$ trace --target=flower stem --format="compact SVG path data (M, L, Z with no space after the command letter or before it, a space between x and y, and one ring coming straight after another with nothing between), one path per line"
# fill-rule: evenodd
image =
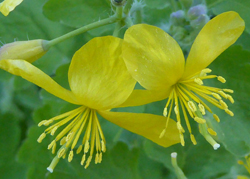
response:
M180 168L177 163L177 154L178 153L175 152L171 153L171 162L173 167L175 171L175 173L178 179L187 179L187 178L183 172Z
M75 30L61 36L52 40L48 41L48 43L43 46L45 47L43 48L48 49L53 46L59 43L75 36L90 30L93 29L109 24L111 24L117 22L119 20L120 20L117 16L117 14L115 14L115 15L105 19L101 20L97 22L92 23Z

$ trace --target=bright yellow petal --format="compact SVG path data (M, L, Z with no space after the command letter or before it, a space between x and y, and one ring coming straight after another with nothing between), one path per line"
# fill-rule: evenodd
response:
M15 75L20 76L25 79L39 86L47 91L52 94L64 100L74 104L80 104L76 99L73 93L70 91L62 87L57 83L50 77L39 69L28 62L23 60L0 60L0 68L9 72Z
M243 176L237 176L237 179L250 179L249 177Z
M14 10L16 6L17 6L24 0L5 0L1 3L0 4L0 12L5 16L7 16L10 12Z
M244 30L245 24L241 17L235 12L231 11L232 12L226 12L219 15L214 18L207 23L200 32L194 42L187 60L184 74L183 78L187 77L195 73L200 71L208 66L214 60L225 50L230 46L237 40Z
M151 90L158 90L167 88L178 81L182 75L184 70L184 57L181 49L175 40L169 35L165 32L159 28L154 26L143 24L139 24L131 27L127 30L124 37L123 50L122 55L125 61L127 67L129 71L136 80L145 88Z
M160 135L165 126L166 122L166 118L162 116L155 115L149 114L142 114L132 113L118 112L98 111L100 115L109 121L123 128L132 132L140 135L164 147L168 147L175 144L180 142L179 135L179 131L177 130L176 123L174 120L170 119L169 122L167 130L165 134L162 138L159 138Z
M134 90L126 101L120 105L119 106L119 107L123 107L138 106L146 104L153 102L162 100L167 98L169 94L170 91L169 90L161 91L143 90Z
M124 61L120 58L121 53L121 49L122 39L110 36L105 37L98 37L93 39L86 44L79 50L75 54L72 60L69 70L69 81L72 92L77 96L78 100L88 107L96 109L108 109L113 108L119 105L125 101L133 91L136 82L128 72L125 65Z

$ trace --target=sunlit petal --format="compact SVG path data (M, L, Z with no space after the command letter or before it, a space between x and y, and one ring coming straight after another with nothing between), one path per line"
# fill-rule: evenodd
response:
M0 12L5 16L7 16L10 12L14 10L16 6L17 6L24 0L5 0L1 3L0 4Z

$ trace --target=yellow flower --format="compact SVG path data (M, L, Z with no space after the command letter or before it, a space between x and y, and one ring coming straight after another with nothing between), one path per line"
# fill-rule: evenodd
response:
M127 67L132 76L147 90L137 90L133 92L131 96L123 105L131 105L133 106L145 104L153 101L157 101L168 98L167 103L162 113L167 117L165 128L163 127L162 136L166 131L172 110L175 113L181 141L181 144L184 145L183 133L185 132L182 126L181 116L179 111L182 109L184 118L193 143L197 144L192 132L188 118L188 114L199 124L200 131L209 143L216 149L220 146L214 141L210 135L216 135L216 132L207 126L206 121L203 117L207 111L213 114L215 120L219 121L219 117L210 109L203 99L221 109L231 116L234 116L233 112L229 110L227 105L222 98L228 99L232 103L234 103L232 96L226 93L233 93L233 90L207 86L203 84L203 80L217 78L220 82L225 83L226 81L223 77L215 75L206 75L212 71L206 67L214 60L226 49L236 41L243 31L245 26L244 22L236 12L226 12L217 16L207 23L198 35L193 44L190 52L186 61L181 49L175 40L161 29L151 25L141 24L130 27L125 33L123 47L123 57Z
M0 4L0 12L5 16L7 16L10 12L14 10L16 6L17 6L24 0L5 0L1 3Z
M239 160L238 163L239 164L244 166L250 175L250 155L246 156L245 157L246 163L242 162L244 161ZM249 177L245 176L237 176L237 179L249 179Z
M0 60L7 59L22 59L27 61L31 63L42 57L47 51L49 49L45 49L44 46L47 42L46 40L38 39L37 40L23 41L19 41L3 45L0 49Z
M47 128L38 139L39 144L44 139L47 134L56 135L55 139L48 145L48 149L52 149L52 153L55 153L57 144L60 143L61 147L58 151L56 156L48 168L51 172L61 157L65 157L69 149L68 161L70 162L73 158L74 153L73 150L77 148L76 153L83 153L81 164L87 159L85 166L87 168L95 152L95 163L100 163L102 159L102 153L106 151L104 135L97 117L97 113L109 121L130 131L143 136L162 146L167 147L179 142L178 133L175 122L171 120L169 129L165 136L160 140L159 136L162 127L165 123L165 118L162 116L158 116L150 114L142 114L119 112L110 112L110 109L117 107L125 101L133 91L136 82L132 77L127 70L124 62L120 56L122 44L123 40L115 37L103 37L95 38L90 41L74 54L68 73L68 78L71 91L62 87L54 81L47 75L31 64L23 60L0 60L0 68L19 76L41 87L50 93L72 104L81 105L76 109L47 120L41 121L38 126L54 124ZM78 147L77 143L83 133L81 144ZM60 127L63 129L58 132ZM89 157L86 156L89 151Z

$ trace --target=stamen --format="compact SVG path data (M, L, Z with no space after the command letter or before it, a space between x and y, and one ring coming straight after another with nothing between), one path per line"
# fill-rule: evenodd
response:
M159 137L160 138L162 138L164 136L166 132L166 127L161 133Z
M92 159L92 156L89 156L86 162L86 164L84 168L86 169L89 165Z
M220 121L219 117L215 114L213 114L214 119L218 122L220 122Z
M234 116L234 113L228 109L225 109L225 112L231 116Z
M81 165L83 165L86 159L86 155L85 153L82 157L81 161Z
M177 129L182 133L186 132L185 131L180 122L179 120L177 123Z
M53 146L54 144L55 146L56 141L54 139L48 146L49 151Z
M53 120L51 119L49 120L48 120L42 125L46 126L51 125L49 124L53 123Z
M66 151L65 148L61 148L58 153L58 158L60 158L64 155Z
M80 145L77 150L76 153L79 154L82 150L82 145Z
M214 136L218 135L217 134L212 128L209 128L207 129L210 134Z
M216 93L211 93L211 95L215 98L219 100L221 100L221 97Z
M102 152L106 152L106 148L105 143L102 139L101 144L101 148Z
M180 138L182 147L183 146L185 146L185 144L184 137L182 133L180 133Z
M228 98L227 94L222 91L218 91L219 94L226 99Z
M84 153L87 153L89 150L90 144L89 146L89 141L86 140L84 147Z
M68 162L71 162L73 158L73 150L71 150L68 156Z
M234 91L230 89L223 89L224 92L233 93L234 93Z
M195 138L193 134L190 134L191 142L192 140L193 145L196 145L197 143Z
M53 136L58 128L58 126L57 126L53 128L50 134Z
M203 81L199 78L195 78L194 81L196 83L199 85L203 85Z
M197 110L195 104L194 105L193 101L189 101L188 104L188 105L192 112L196 112Z
M38 127L42 126L43 125L48 121L46 120L42 120L42 121L38 123Z
M66 137L66 142L68 142L71 138L73 136L73 132L70 132Z
M60 145L64 145L66 142L66 137L63 137L60 141Z
M226 103L222 100L220 100L221 107L224 109L227 109L228 107Z
M95 164L97 164L99 160L99 153L96 153L95 158Z
M42 133L37 140L38 143L41 143L44 138L46 137L46 133Z
M218 76L217 78L220 82L225 83L226 82L225 78L221 77L223 76Z
M206 123L206 120L198 117L194 117L194 120L198 123L202 124Z
M56 150L56 143L55 143L52 148L52 154L54 154Z
M205 73L211 73L213 71L211 69L207 68L204 69L200 72Z
M99 155L99 159L98 163L101 163L102 159L102 151Z
M167 108L165 107L163 112L163 116L166 117L167 115Z
M179 112L177 106L175 106L174 109L175 114L178 115L179 115Z
M199 109L203 116L204 114L205 116L205 110L204 106L200 103L198 105Z
M232 104L234 103L234 100L231 95L227 95L227 97Z

